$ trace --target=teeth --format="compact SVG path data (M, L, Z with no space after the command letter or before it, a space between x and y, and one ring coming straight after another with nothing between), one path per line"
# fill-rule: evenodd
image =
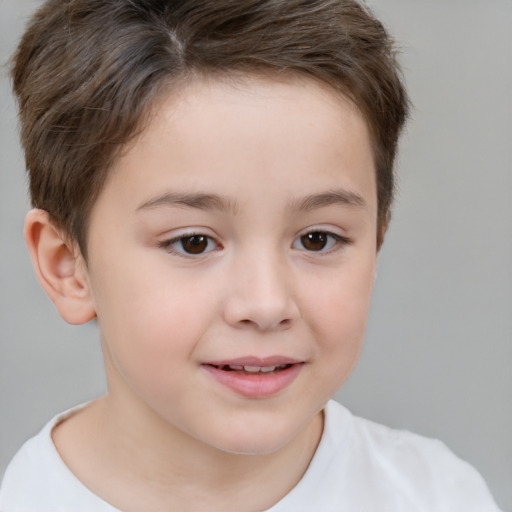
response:
M225 365L218 367L226 371L244 371L250 373L259 373L257 372L267 373L275 371L277 369L279 370L287 368L290 365L286 365L270 366L264 367L244 365L245 366L239 365Z
M254 366L243 366L244 371L253 373L258 372L260 371L260 367Z
M252 373L261 372L271 372L275 370L276 366L261 367L251 366L245 366L243 367L244 371Z

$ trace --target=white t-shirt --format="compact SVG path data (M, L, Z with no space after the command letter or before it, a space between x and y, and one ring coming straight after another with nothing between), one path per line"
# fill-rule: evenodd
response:
M330 400L325 409L325 424L322 438L312 461L304 476L294 489L266 512L500 512L482 478L470 465L456 457L439 441L428 439L406 431L398 431L354 416L340 404ZM120 511L96 496L75 477L61 459L51 439L51 428L74 410L55 416L38 435L26 442L11 462L5 474L0 491L0 512L118 512Z

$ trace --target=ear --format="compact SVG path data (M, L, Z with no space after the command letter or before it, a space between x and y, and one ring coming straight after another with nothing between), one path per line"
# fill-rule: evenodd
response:
M66 239L56 227L45 210L34 209L27 214L25 225L25 240L29 250L37 277L43 288L55 305L63 319L71 324L82 324L94 319L96 315L91 293L86 264L77 246Z

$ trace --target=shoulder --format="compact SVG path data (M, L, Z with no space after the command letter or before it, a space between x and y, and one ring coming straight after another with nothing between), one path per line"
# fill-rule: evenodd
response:
M350 466L360 470L359 476L372 485L383 497L390 488L404 503L417 504L422 503L423 507L417 505L410 510L436 510L436 512L473 511L483 511L490 512L498 510L482 477L470 464L454 455L441 441L424 437L408 431L393 429L369 420L350 415L351 430L349 448ZM330 402L329 407L335 411L346 410L339 404ZM331 427L337 428L331 422Z
M55 472L55 465L59 463L55 456L51 440L51 430L59 422L59 416L56 416L35 436L24 443L11 461L5 473L0 491L0 504L2 510L16 507L18 503L23 506L34 495L39 495L42 491L41 486L46 484L47 475Z
M112 512L116 510L100 500L81 484L62 461L53 443L51 435L52 429L61 421L83 406L79 406L56 416L44 426L41 431L22 446L10 463L5 473L0 490L0 511L5 512L16 512L20 511L43 512L64 510L78 512L83 510L103 512Z
M410 478L425 482L430 481L434 483L442 477L442 484L446 485L448 480L471 478L477 473L469 464L455 456L441 441L429 438L404 430L396 430L355 416L353 443L366 451L376 467L390 469L394 467L397 473L406 473Z

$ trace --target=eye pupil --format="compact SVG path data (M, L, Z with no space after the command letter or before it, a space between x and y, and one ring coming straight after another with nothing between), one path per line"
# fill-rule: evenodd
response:
M318 232L314 232L305 234L301 238L301 242L304 248L311 251L319 251L325 248L327 244L328 240L328 236L326 233Z
M201 235L195 235L186 237L181 240L181 244L184 251L191 254L199 254L203 252L207 249L208 243L208 237Z

